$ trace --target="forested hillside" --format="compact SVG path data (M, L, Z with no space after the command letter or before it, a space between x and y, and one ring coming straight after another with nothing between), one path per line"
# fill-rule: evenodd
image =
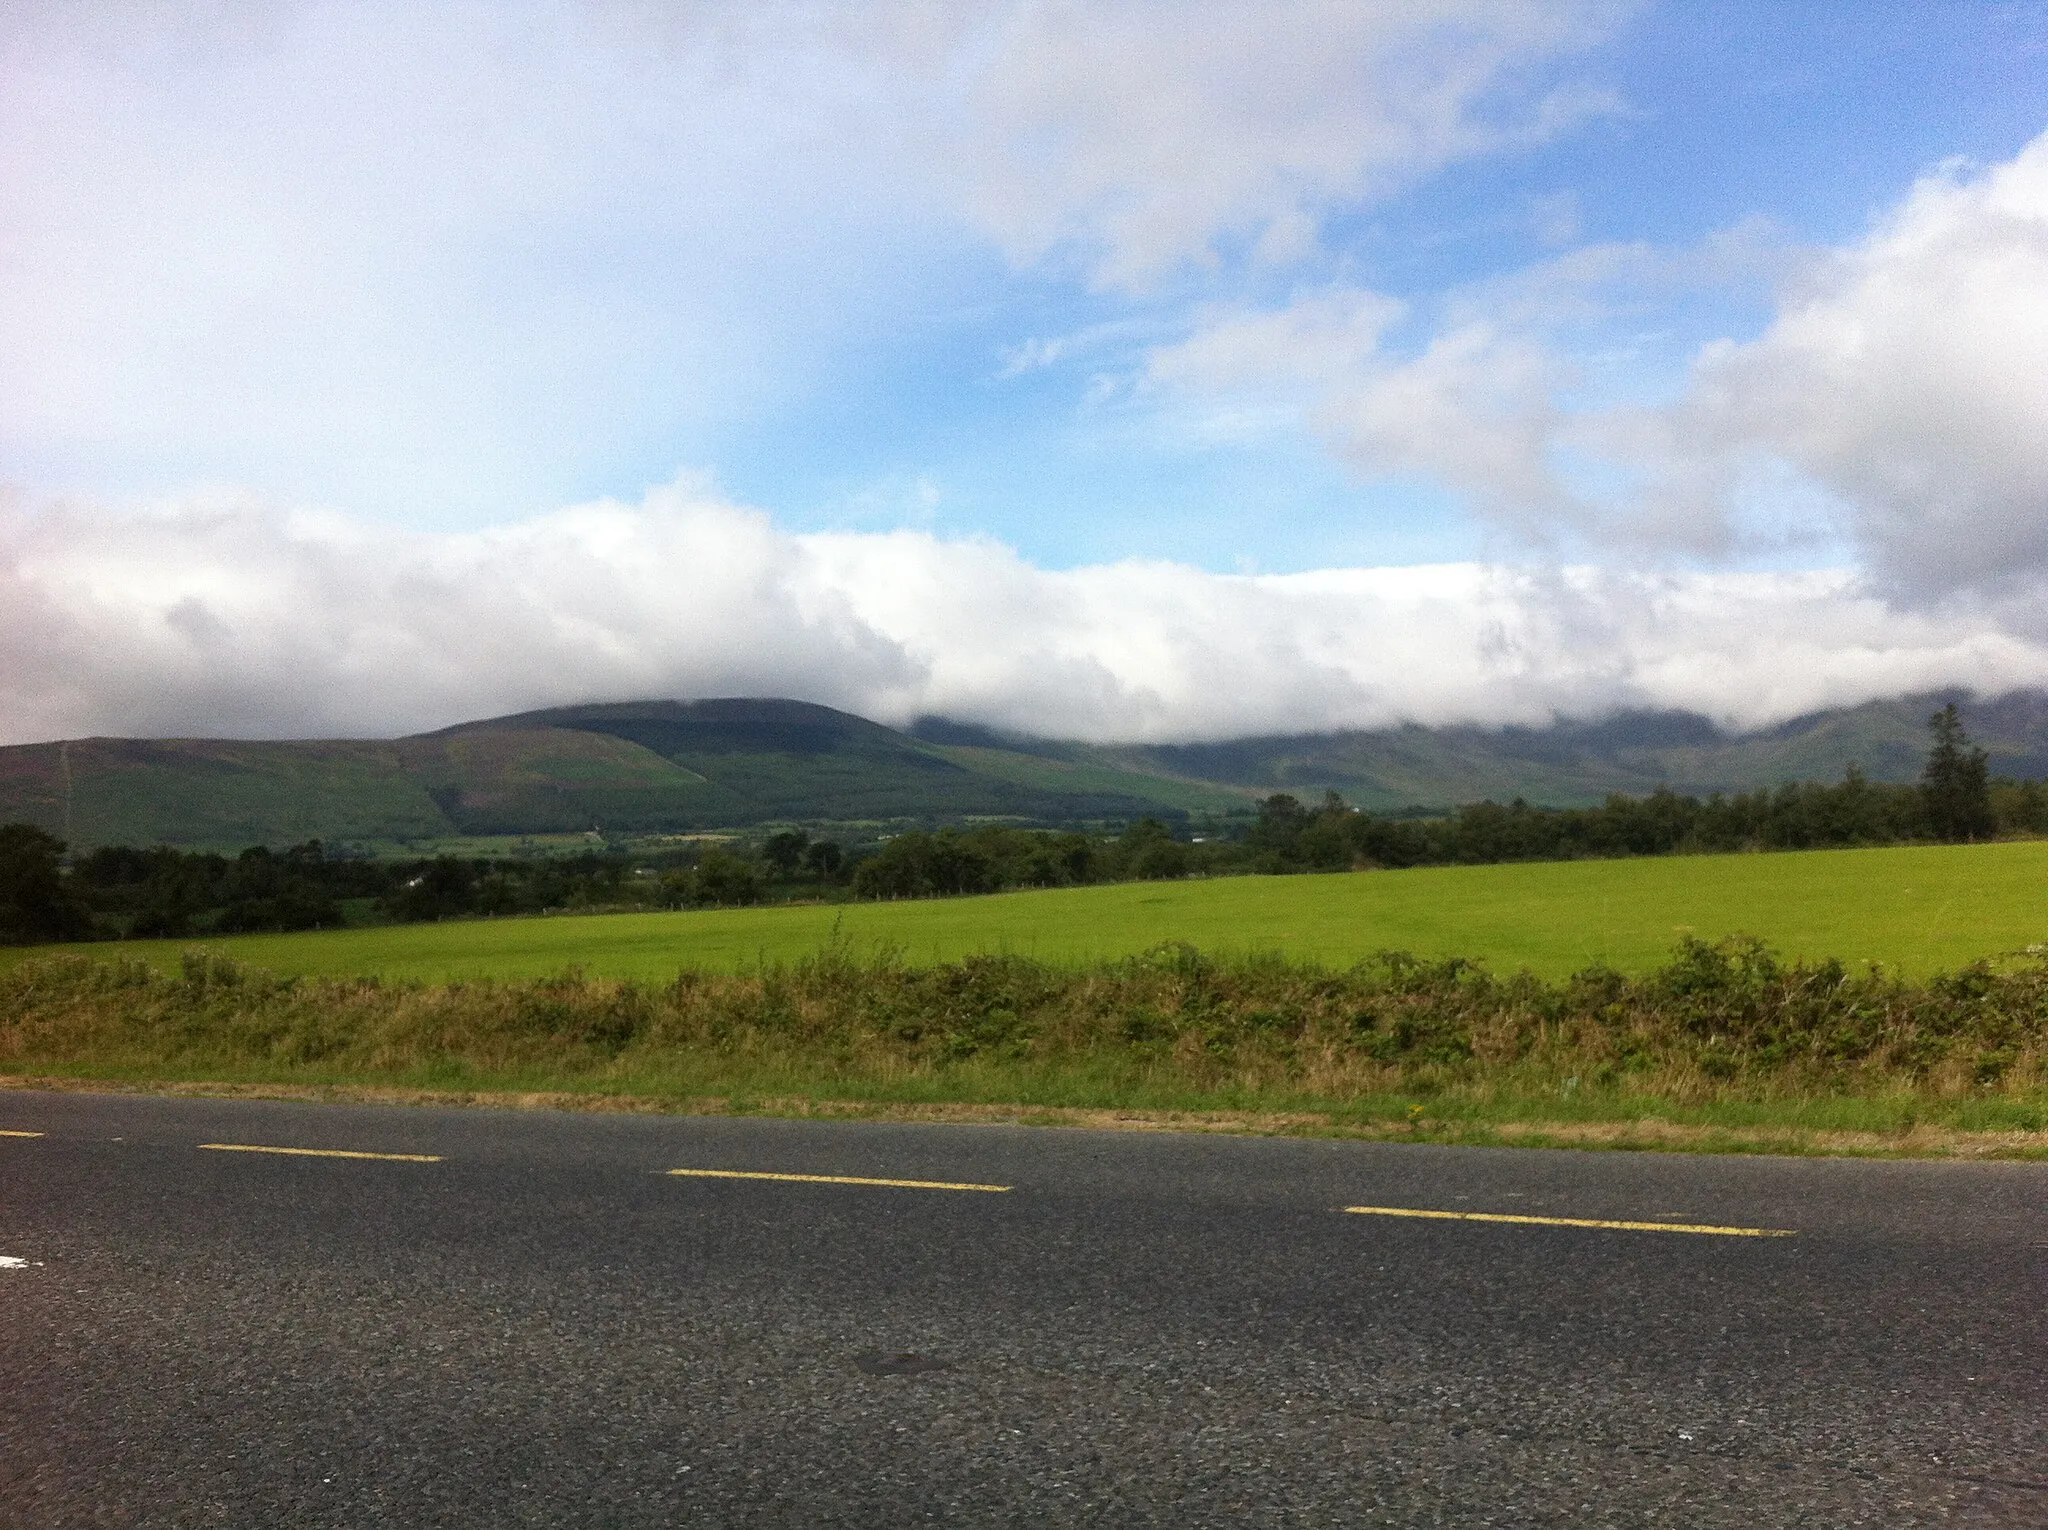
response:
M1249 807L1255 794L1243 789L1193 787L1139 771L1068 767L1002 751L950 750L830 708L786 700L662 701L557 709L480 722L393 741L84 740L0 748L0 821L28 822L79 847L157 844L232 849L254 844L402 844L454 836L685 832L778 822L935 823L987 818L1062 825Z
M1839 782L1853 765L1873 785L1913 781L1924 757L1926 716L1947 696L1917 696L1815 715L1749 734L1732 734L1691 713L1638 713L1540 728L1408 728L1184 745L1112 746L1012 737L935 718L902 732L830 708L788 700L656 701L563 708L483 721L392 741L84 740L0 748L0 820L32 824L82 849L121 844L233 849L307 842L393 851L464 836L671 834L792 824L931 829L992 820L1057 828L1116 827L1150 816L1171 824L1245 822L1263 798L1282 791L1314 804L1328 790L1378 814L1440 814L1480 801L1566 808L1595 806L1616 792L1646 798L1661 786L1686 796L1737 795L1796 781ZM2001 777L2048 777L2048 694L2023 692L1989 700L1961 699L1961 717Z
M956 745L976 743L1063 760L1313 798L1330 789L1375 812L1421 807L1439 811L1487 800L1565 807L1593 806L1615 792L1644 796L1660 786L1694 796L1743 793L1795 781L1837 782L1853 767L1873 783L1914 781L1926 756L1928 715L1953 700L1970 735L1987 750L1992 774L2016 778L2048 777L2048 692L2020 691L1988 699L1947 692L1907 696L1811 714L1747 734L1725 730L1703 715L1679 711L1629 712L1594 721L1561 720L1543 728L1405 727L1315 735L1276 736L1189 745L1097 746L1013 737L930 718L915 729L924 738Z

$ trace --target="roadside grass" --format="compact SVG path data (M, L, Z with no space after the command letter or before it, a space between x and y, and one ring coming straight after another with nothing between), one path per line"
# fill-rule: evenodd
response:
M1504 973L1524 969L1554 981L1595 963L1642 974L1661 962L1679 938L1753 934L1794 959L1873 963L1921 977L2048 941L2048 840L1989 844L1427 868L1393 871L1136 883L920 901L482 920L208 940L209 949L278 973L450 981L546 977L573 965L598 976L664 981L682 969L736 973L766 962L796 962L828 946L925 965L1002 952L1071 968L1117 959L1169 940L1185 940L1219 956L1269 953L1300 961L1348 964L1383 948L1477 959ZM96 944L94 956L175 964L188 941ZM65 948L0 950L0 968Z
M1503 979L1472 963L1386 954L1343 968L1262 956L1210 957L1183 943L1081 967L992 955L921 967L832 947L796 962L731 972L685 971L661 985L584 974L447 984L277 975L192 951L172 971L70 955L0 971L0 1071L12 1077L248 1092L772 1114L1037 1121L1475 1142L1766 1151L2048 1156L2048 962L2030 961L1924 979L1781 960L1754 941L1686 942L1661 967L1638 977L1599 967L1553 983L1525 973Z

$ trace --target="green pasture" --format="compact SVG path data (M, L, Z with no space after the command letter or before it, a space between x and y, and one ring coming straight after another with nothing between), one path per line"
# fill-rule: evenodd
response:
M1600 961L1634 974L1659 966L1682 936L1758 935L1787 956L1879 963L1919 976L2048 941L2048 842L1506 865L1128 884L927 901L468 921L288 935L220 937L206 947L281 974L373 975L428 980L545 976L578 964L592 975L663 979L683 967L728 970L804 956L835 938L860 955L891 947L912 964L1003 950L1063 965L1128 954L1167 940L1186 940L1209 952L1273 952L1340 965L1382 948L1479 958L1500 972L1525 967L1553 980ZM98 957L134 956L173 966L192 941L139 941L86 947Z

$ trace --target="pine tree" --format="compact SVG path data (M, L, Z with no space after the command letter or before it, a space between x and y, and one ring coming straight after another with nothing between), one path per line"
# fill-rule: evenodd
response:
M1934 742L1921 777L1920 788L1928 822L1936 838L1946 842L1962 842L1992 837L1995 827L1989 796L1987 755L1983 749L1973 746L1962 728L1956 705L1951 702L1929 719Z

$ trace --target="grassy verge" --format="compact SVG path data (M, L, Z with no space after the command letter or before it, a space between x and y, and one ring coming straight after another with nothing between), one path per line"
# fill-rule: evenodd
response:
M0 1071L16 1077L223 1090L790 1114L1058 1121L1571 1145L2048 1156L2048 963L1920 978L1779 960L1757 942L1684 942L1668 964L1639 978L1597 967L1557 982L1388 952L1344 969L1266 957L1213 959L1184 944L1079 968L999 955L919 967L829 949L800 961L737 972L684 971L665 985L583 975L449 984L279 976L196 951L169 973L137 962L45 957L0 973Z

